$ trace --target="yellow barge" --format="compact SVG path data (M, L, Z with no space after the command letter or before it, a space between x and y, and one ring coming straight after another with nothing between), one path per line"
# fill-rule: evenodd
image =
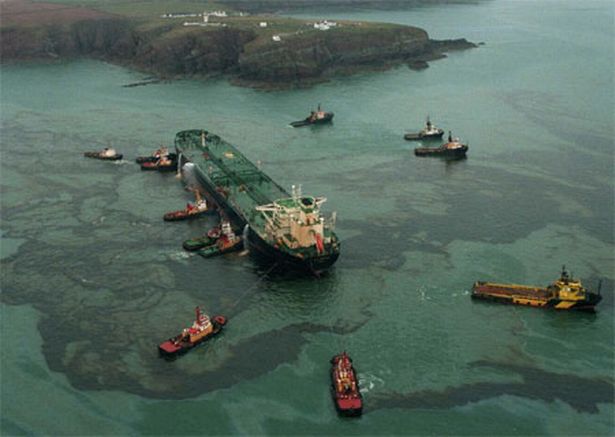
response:
M562 310L594 311L595 306L601 301L600 289L596 294L583 287L582 281L572 278L563 266L560 278L549 285L545 288L513 284L503 284L479 281L474 284L472 290L472 298L497 302L544 308L550 308Z

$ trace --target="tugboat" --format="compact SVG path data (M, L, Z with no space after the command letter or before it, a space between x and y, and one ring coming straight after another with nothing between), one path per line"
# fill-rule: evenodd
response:
M212 211L208 206L206 200L201 197L199 191L195 190L196 201L195 204L188 203L185 209L175 211L167 213L163 216L163 221L177 221L196 218L204 214L208 213Z
M360 392L358 380L350 358L345 351L343 353L335 356L331 360L332 367L331 370L331 379L332 383L331 387L332 395L338 413L345 416L360 416L362 413L362 396Z
M426 124L422 130L417 133L408 133L404 135L404 139L410 141L418 140L439 139L443 136L444 130L435 126L431 122L429 117L427 117Z
M458 159L466 157L466 153L469 147L466 145L462 144L458 138L453 138L451 133L449 130L448 142L438 147L421 147L413 149L416 156L435 156Z
M593 311L602 298L599 287L598 293L590 292L582 286L581 281L571 277L563 265L560 278L544 288L512 284L502 284L486 282L476 282L473 286L471 298L518 305L565 310Z
M155 151L149 156L140 156L135 159L136 163L141 164L148 162L154 162L158 161L161 157L165 156L172 160L176 160L176 154L170 153L166 147L162 146Z
M221 234L221 231L219 227L216 227L209 230L206 234L202 236L189 239L184 241L182 245L185 250L190 251L196 251L214 243L217 241Z
M156 170L160 172L172 172L176 171L177 167L177 154L169 154L167 155L162 155L157 159L153 161L147 161L140 164L141 170L146 171L151 171Z
M243 239L235 234L231 226L230 222L226 220L222 222L220 235L213 243L198 250L198 254L206 258L241 250L243 246Z
M325 112L321 110L321 107L319 103L317 111L312 111L308 117L303 120L296 121L289 124L293 127L300 127L309 125L322 124L329 122L331 122L335 114L331 112Z
M122 159L123 155L116 152L114 148L105 147L102 151L94 152L85 152L84 155L86 157L98 159L103 160L108 160L113 161Z
M191 327L183 329L182 333L164 342L159 345L159 351L160 355L166 358L173 358L186 352L201 343L218 334L226 324L227 320L224 316L216 315L211 319L205 314L201 312L198 306L196 308L196 319Z

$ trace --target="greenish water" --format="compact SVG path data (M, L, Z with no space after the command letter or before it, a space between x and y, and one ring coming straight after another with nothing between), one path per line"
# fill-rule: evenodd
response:
M2 321L1 388L2 434L516 434L612 434L615 420L613 410L614 152L614 7L610 1L495 1L484 4L424 8L401 12L337 13L333 18L390 21L424 26L437 39L462 37L487 43L479 49L455 53L418 73L404 68L337 79L310 89L268 93L234 87L223 81L186 81L122 89L121 85L142 79L138 73L95 61L2 67L1 186ZM173 176L141 172L131 158L171 142L176 131L205 127L234 143L282 185L302 184L304 192L328 196L327 211L337 211L342 253L332 272L321 279L268 276L246 255L207 260L183 252L180 242L209 228L211 218L189 223L164 223L160 216L191 199ZM564 262L591 288L602 278L604 299L596 315L552 312L471 302L468 291L476 279L545 284L555 278ZM170 364L157 358L156 344L190 323L196 304L231 317L224 335ZM352 354L365 390L365 415L356 421L337 418L328 392L328 358L344 348ZM420 127L426 114L470 143L469 159L457 163L415 158L403 130ZM319 102L336 113L335 124L317 129L293 129L286 126ZM112 144L129 159L119 164L84 159L81 152Z

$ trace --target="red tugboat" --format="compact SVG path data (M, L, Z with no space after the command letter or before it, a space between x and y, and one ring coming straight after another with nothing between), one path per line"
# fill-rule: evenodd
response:
M176 221L196 218L204 214L212 212L212 209L208 207L206 200L201 197L198 191L195 191L196 198L196 202L194 204L188 203L185 209L169 212L163 215L163 221Z
M225 317L220 315L216 315L211 319L205 314L201 312L198 306L196 308L196 319L190 328L185 328L182 333L164 342L159 345L159 352L161 356L168 358L173 358L186 352L201 343L218 334L223 328L227 321Z
M345 416L360 416L362 413L362 396L359 389L359 386L355 371L352 365L352 361L345 351L343 353L335 356L331 360L332 366L331 373L332 387L331 385L333 399L338 413Z

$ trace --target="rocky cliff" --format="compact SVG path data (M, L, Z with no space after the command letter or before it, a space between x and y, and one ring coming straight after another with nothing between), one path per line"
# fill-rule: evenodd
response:
M465 40L444 42L432 41L424 30L408 26L347 24L325 32L311 30L305 26L299 30L282 34L278 42L254 27L246 26L210 27L186 27L168 24L155 27L148 27L125 18L108 17L103 19L85 20L59 25L3 27L0 31L0 56L4 62L26 59L67 59L86 56L126 65L164 77L204 76L218 74L227 74L238 79L245 84L272 87L296 85L325 78L342 71L352 71L365 68L380 68L405 62L416 65L442 56L442 51L473 46Z
M310 35L293 35L279 42L271 41L264 43L247 44L239 59L239 76L243 79L267 82L277 80L285 82L295 82L305 79L311 79L334 74L336 70L364 66L376 66L419 55L429 50L430 42L426 32L418 28L396 26L385 29L375 28L347 30L343 29L332 31L314 33Z
M110 18L79 21L70 24L39 26L13 26L0 29L0 55L3 61L55 58L71 58L81 56L104 57L125 57L131 54L138 43L138 37L132 30L130 21Z

